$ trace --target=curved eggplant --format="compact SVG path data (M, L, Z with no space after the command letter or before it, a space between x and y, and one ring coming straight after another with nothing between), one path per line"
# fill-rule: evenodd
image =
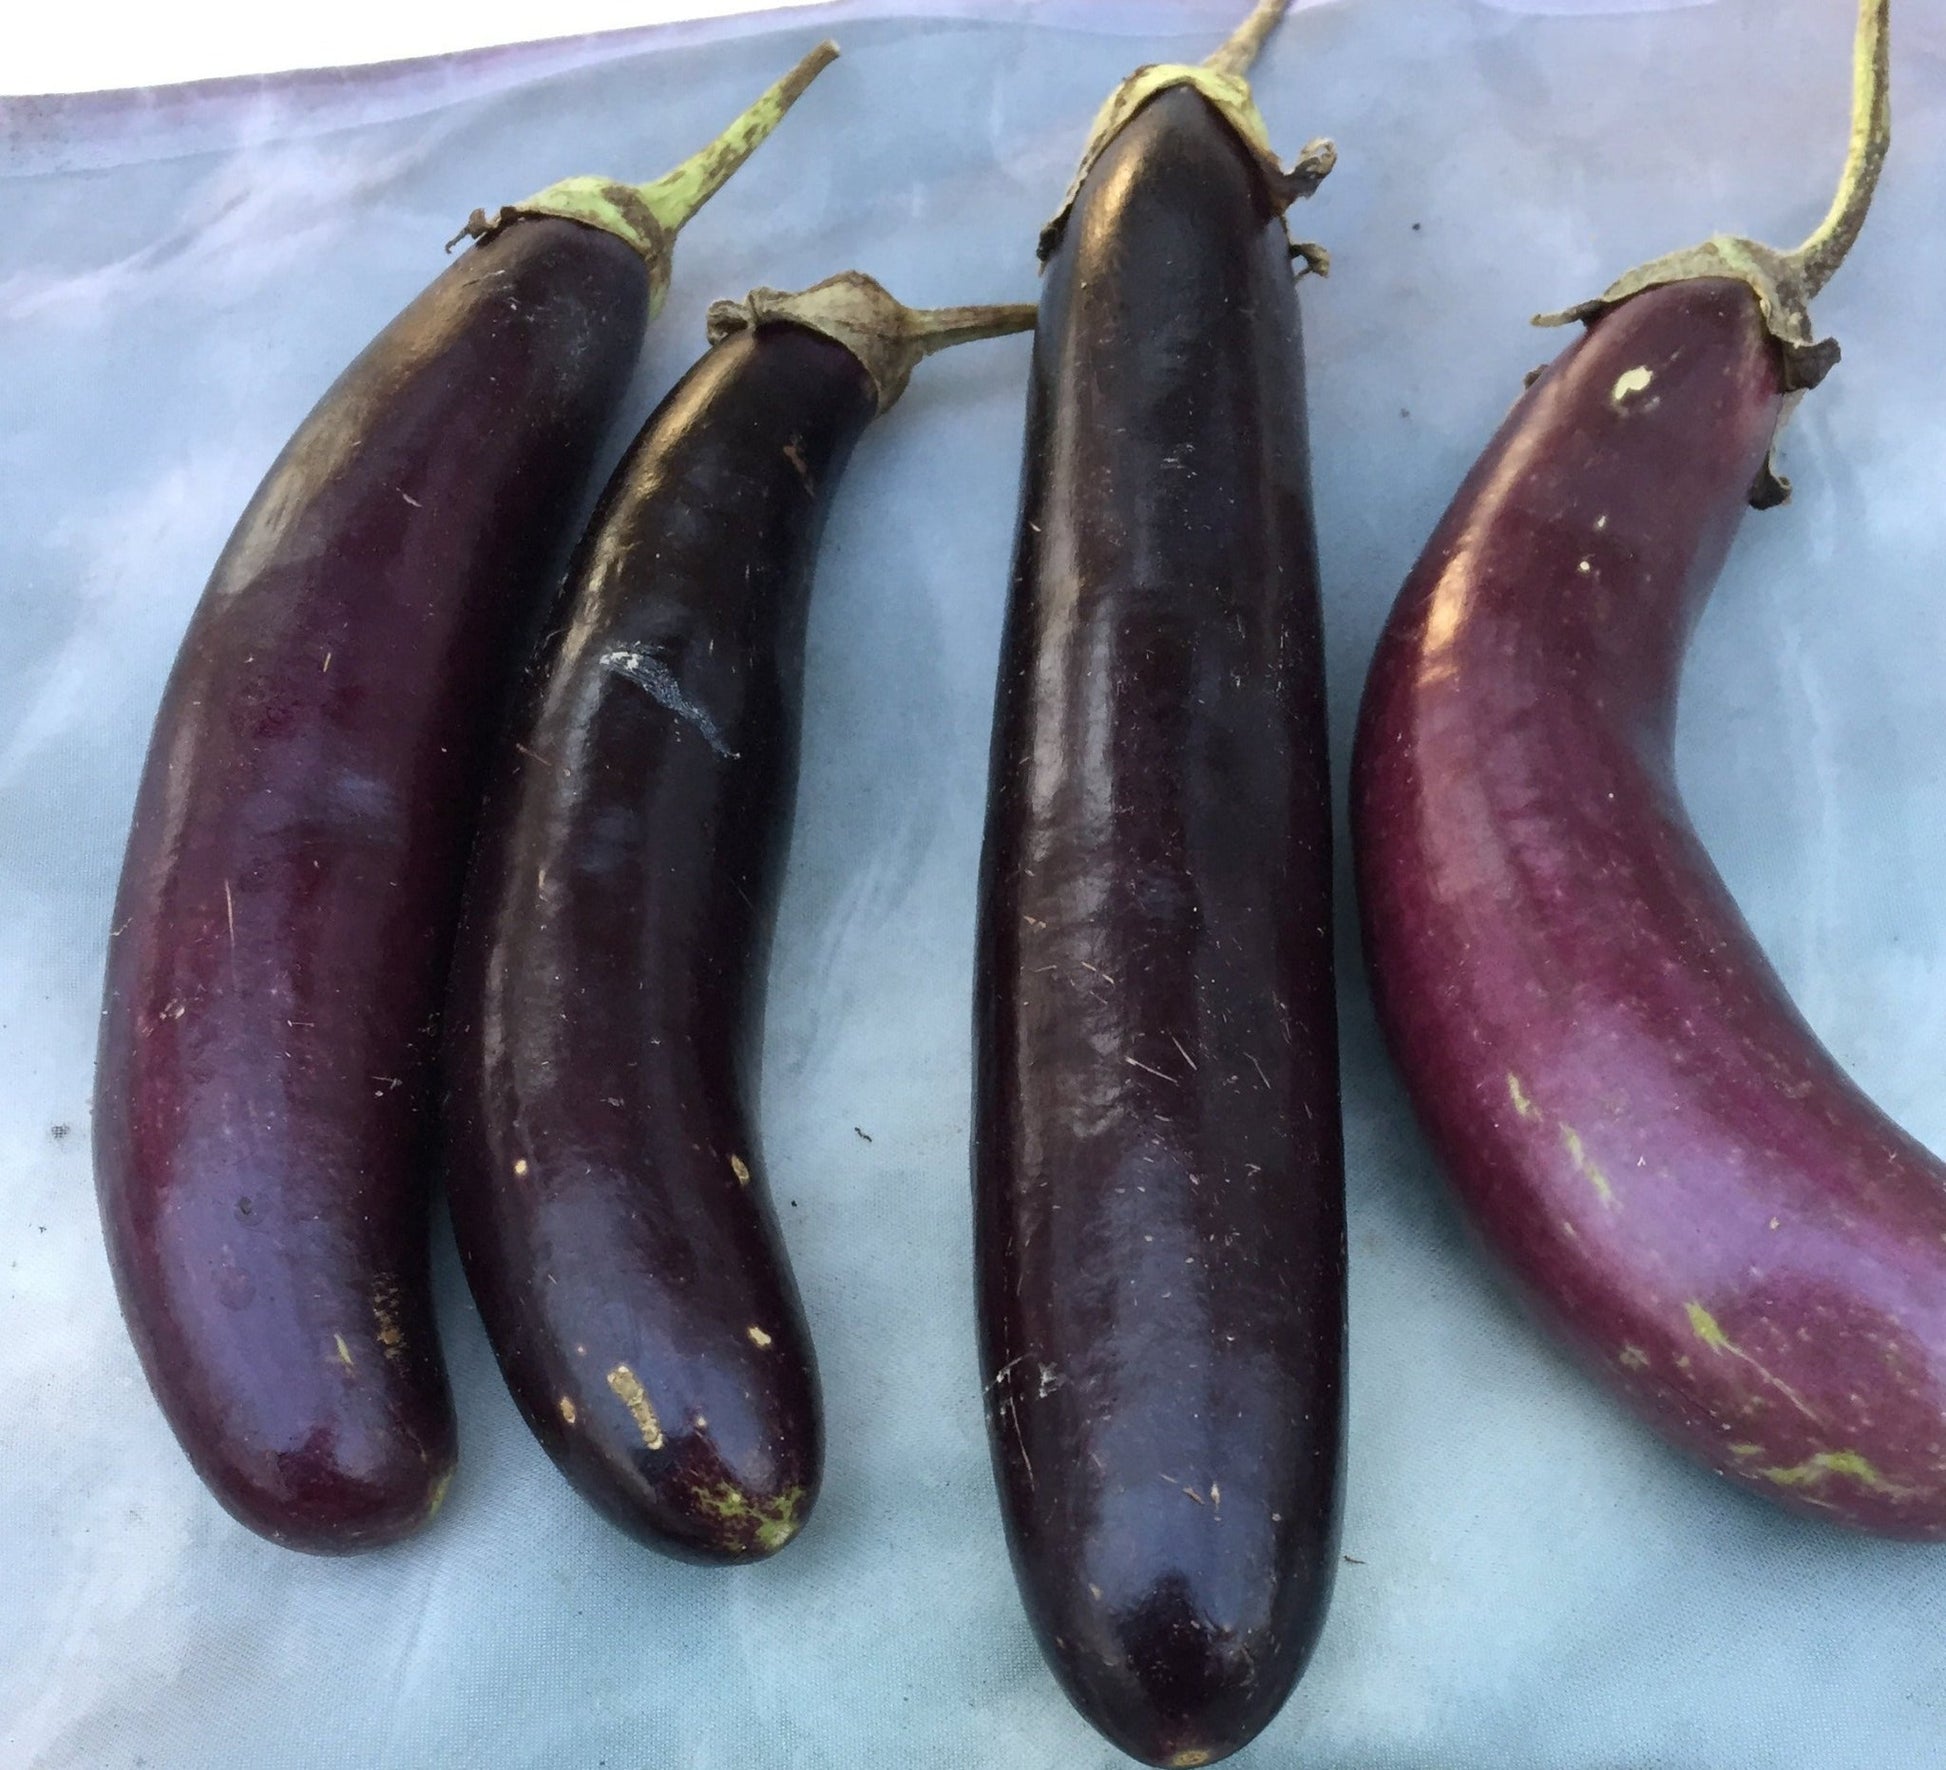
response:
M708 195L817 69L808 63L694 164L634 197L646 223L616 231L548 195L474 228L481 239L380 334L307 417L245 512L198 607L167 685L137 802L110 947L94 1116L98 1194L121 1305L153 1389L197 1472L234 1516L278 1543L326 1553L393 1541L431 1516L453 1471L456 1434L428 1296L427 1226L438 1012L486 751L519 643L530 630L597 446L625 392L681 213Z
M1446 515L1395 606L1367 685L1353 770L1354 839L1365 939L1380 1019L1427 1131L1476 1228L1547 1324L1651 1426L1720 1473L1791 1509L1892 1536L1946 1538L1946 1168L1877 1111L1818 1042L1784 991L1696 836L1676 789L1672 740L1683 649L1732 541L1749 488L1774 485L1764 464L1788 396L1834 361L1803 310L1857 230L1883 148L1884 0L1864 0L1859 156L1827 226L1791 256L1716 244L1636 272L1583 314L1592 325L1519 401Z
M823 513L857 435L896 396L917 356L942 344L1031 325L1033 309L909 311L855 275L791 297L767 291L712 311L713 347L655 412L609 484L573 568L563 622L533 666L478 850L448 1013L448 1191L464 1267L509 1385L529 1425L580 1494L638 1540L688 1560L736 1562L771 1555L799 1531L816 1496L823 1450L812 1349L750 1130L767 949L793 794L804 607Z
M1050 242L1029 406L1025 489L1000 674L979 921L974 1162L981 1345L996 1476L1016 1575L1042 1650L1076 1707L1120 1748L1152 1764L1203 1765L1240 1747L1272 1718L1300 1675L1322 1625L1336 1561L1344 1364L1345 1236L1331 925L1330 813L1321 635L1297 311L1281 190L1200 81L1170 80L1113 119ZM1313 185L1330 161L1319 143L1300 165Z

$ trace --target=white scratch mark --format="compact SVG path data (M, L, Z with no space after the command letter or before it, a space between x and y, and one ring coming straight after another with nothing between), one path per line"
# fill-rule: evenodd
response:
M688 698L666 663L649 646L638 644L613 648L603 655L602 665L642 687L653 699L697 732L718 756L734 760L737 753L729 749L719 726L708 711Z

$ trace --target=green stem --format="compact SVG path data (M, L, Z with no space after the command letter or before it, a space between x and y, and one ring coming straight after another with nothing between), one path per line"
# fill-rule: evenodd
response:
M674 235L722 186L769 135L819 73L839 55L835 44L827 41L819 45L769 89L712 142L664 176L636 188L640 196L661 226Z
M1257 4L1227 40L1205 60L1204 65L1217 72L1239 78L1244 77L1254 62L1268 36L1287 10L1290 0L1257 0Z
M772 132L819 72L838 56L837 46L827 41L817 46L796 67L764 93L715 140L662 178L638 186L605 177L579 176L561 180L520 203L489 213L476 209L448 249L465 237L483 243L520 217L556 217L610 233L638 252L647 267L649 313L658 313L668 290L673 245L678 232Z
M1789 256L1802 279L1807 300L1826 286L1857 238L1876 189L1890 143L1891 123L1889 64L1889 0L1861 0L1854 51L1852 128L1844 172L1828 214L1810 236Z

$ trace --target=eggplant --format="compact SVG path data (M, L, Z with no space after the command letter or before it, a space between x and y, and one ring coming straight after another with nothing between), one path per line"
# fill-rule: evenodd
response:
M509 1386L532 1431L588 1503L641 1542L687 1560L734 1563L772 1555L803 1527L821 1479L822 1435L812 1346L770 1200L752 1124L767 956L794 788L803 623L819 528L852 446L870 418L892 405L919 356L945 345L1031 326L1034 308L905 310L869 279L851 272L793 296L767 290L711 309L712 348L658 407L609 483L579 551L559 624L530 669L489 802L469 890L447 1018L447 1188L464 1268Z
M1353 768L1353 836L1366 951L1380 1019L1402 1077L1474 1229L1542 1321L1604 1385L1670 1443L1741 1486L1795 1511L1887 1536L1946 1538L1946 1168L1874 1107L1806 1026L1709 860L1678 795L1672 741L1684 648L1733 540L1747 496L1774 503L1781 489L1766 461L1788 402L1832 366L1836 347L1814 339L1807 308L1857 233L1889 139L1884 0L1863 0L1853 155L1831 216L1796 253L1725 239L1644 267L1580 310L1589 327L1520 399L1448 510L1395 605L1365 687Z
M825 45L685 167L646 188L575 179L468 226L477 240L347 368L302 424L246 509L195 612L164 693L134 811L109 948L94 1114L97 1191L120 1304L150 1383L193 1467L232 1515L275 1542L320 1553L368 1549L414 1531L436 1511L455 1465L455 1427L429 1296L428 1223L439 1011L485 759L521 639L531 632L603 433L617 412L666 281L674 232L769 130L833 52Z
M1204 68L1145 68L1109 102L1065 211L1049 229L1028 411L1024 490L1000 667L978 919L973 1163L980 1345L995 1473L1015 1572L1040 1648L1075 1706L1121 1750L1152 1764L1204 1765L1240 1747L1268 1723L1297 1681L1321 1629L1337 1557L1345 1347L1345 1225L1333 971L1330 805L1318 576L1310 497L1299 316L1283 209L1329 171L1331 145L1314 142L1290 173L1271 158L1241 70L1282 7L1267 5Z

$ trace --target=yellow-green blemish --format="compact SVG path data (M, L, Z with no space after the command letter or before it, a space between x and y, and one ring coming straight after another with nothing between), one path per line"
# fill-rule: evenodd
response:
M454 1468L448 1467L435 1481L430 1491L425 1516L428 1521L440 1510L451 1487L455 1472Z
M558 1407L561 1418L566 1425L573 1426L577 1419L577 1409L571 1397L564 1395L559 1398Z
M1612 1208L1616 1203L1614 1188L1600 1166L1587 1156L1581 1138L1571 1126L1563 1125L1561 1129L1562 1142L1574 1167L1592 1186L1602 1204Z
M1684 1306L1690 1327L1698 1340L1715 1352L1734 1357L1749 1364L1765 1382L1780 1392L1805 1417L1816 1420L1818 1416L1793 1387L1774 1375L1761 1363L1730 1340L1709 1310L1700 1301L1690 1300Z
M745 1331L747 1337L753 1345L760 1349L768 1348L773 1342L773 1337L756 1324L750 1324Z
M796 1535L803 1521L805 1489L801 1486L786 1488L770 1501L754 1501L733 1483L723 1482L698 1492L694 1499L698 1509L725 1523L747 1526L757 1545L770 1554L781 1548Z
M1212 1751L1202 1748L1193 1748L1178 1753L1166 1762L1177 1770L1196 1770L1213 1762L1214 1756Z
M1733 1443L1727 1447L1731 1454L1740 1458L1747 1457L1759 1454L1761 1446L1751 1443Z
M1634 1369L1646 1368L1650 1362L1649 1356L1641 1347L1631 1344L1626 1344L1619 1356L1619 1363L1627 1368Z
M1786 1467L1767 1467L1759 1471L1764 1478L1780 1486L1796 1487L1819 1483L1828 1476L1847 1476L1872 1491L1895 1497L1907 1496L1912 1490L1889 1481L1860 1453L1850 1450L1818 1452L1797 1464Z
M1507 1078L1507 1086L1510 1099L1517 1114L1523 1120L1531 1120L1538 1117L1538 1111L1531 1099L1526 1093L1517 1075L1509 1071Z
M1716 1351L1738 1355L1738 1350L1723 1332L1712 1314L1698 1301L1691 1300L1684 1305L1691 1330L1699 1340Z
M348 1370L354 1368L353 1360L349 1347L342 1334L334 1333L333 1337L339 1362Z
M740 1185L747 1186L751 1178L751 1171L745 1162L737 1154L731 1154L729 1158L729 1165L733 1174Z
M1611 392L1611 400L1618 407L1622 406L1630 397L1647 389L1654 379L1653 372L1645 366L1637 366L1626 371L1616 380Z
M663 1448L665 1439L659 1420L640 1381L626 1364L620 1364L608 1373L607 1384L629 1412L647 1448L655 1452Z

